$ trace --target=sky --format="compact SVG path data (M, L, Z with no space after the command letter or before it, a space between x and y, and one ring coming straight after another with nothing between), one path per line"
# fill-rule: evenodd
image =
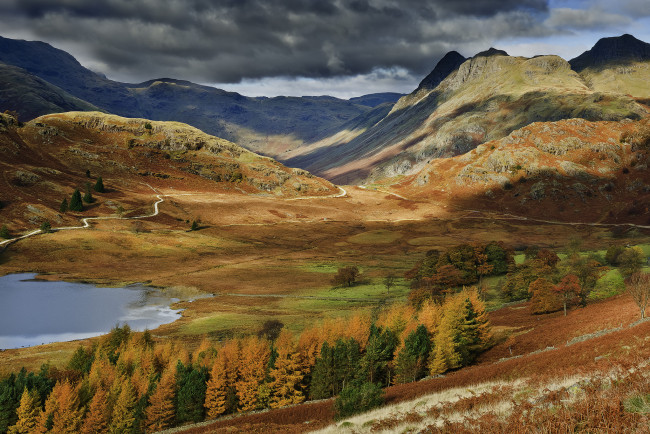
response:
M252 96L303 95L329 95L345 98L378 92L410 93L448 51L456 50L467 58L490 47L506 50L509 54L529 57L540 54L557 54L568 60L591 48L599 38L629 33L650 43L650 0L201 0L0 0L0 37L43 41L72 54L86 67L115 80L132 83L166 77L193 81Z

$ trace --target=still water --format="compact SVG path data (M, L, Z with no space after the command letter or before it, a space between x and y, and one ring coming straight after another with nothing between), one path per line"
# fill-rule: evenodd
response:
M172 322L180 317L180 310L171 309L169 305L179 300L165 297L157 290L140 285L132 285L122 288L102 288L87 284L37 280L34 274L13 274L0 277L0 349L6 349L86 338L106 333L115 326L127 324L134 330L153 329L163 324Z

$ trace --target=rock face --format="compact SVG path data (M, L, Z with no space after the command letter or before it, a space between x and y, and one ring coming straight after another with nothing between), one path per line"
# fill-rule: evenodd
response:
M634 122L629 120L617 122L590 122L583 119L572 119L555 122L537 122L514 131L504 138L483 143L468 153L453 158L432 160L418 173L401 182L400 193L409 197L431 197L442 193L469 209L483 208L539 217L577 221L589 218L610 221L634 221L644 224L649 223L647 214L639 211L650 207L650 173L647 169L650 158L650 118Z
M613 63L621 64L632 61L645 61L650 60L650 44L639 40L630 34L625 34L619 37L602 38L595 44L593 48L585 52L579 56L569 61L572 67L575 71L580 72L586 68L602 66Z

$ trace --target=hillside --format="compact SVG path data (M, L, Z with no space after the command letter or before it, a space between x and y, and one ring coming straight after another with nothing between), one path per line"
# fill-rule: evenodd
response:
M434 88L429 85L421 85L412 93L400 99L385 118L345 143L336 142L330 151L310 154L310 149L295 158L286 160L288 164L304 167L322 176L340 183L349 183L415 173L432 159L462 154L487 141L504 137L513 131L534 122L578 118L594 121L602 120L641 119L648 111L629 95L644 97L647 91L647 65L642 63L633 67L634 74L602 72L595 74L586 70L580 75L573 70L570 63L557 56L513 57L500 50L490 49L464 61ZM449 57L435 68L441 71L449 70ZM460 61L462 57L451 56L452 61ZM431 73L439 79L442 75Z
M97 111L98 108L73 96L59 88L35 76L20 68L0 63L0 106L5 110L9 110L20 113L20 120L28 120L49 113L81 110L86 111Z
M650 203L650 174L647 169L649 152L650 124L648 118L635 122L627 120L619 122L591 122L581 119L573 119L554 122L537 122L511 133L505 138L487 142L461 156L432 160L416 175L403 179L399 192L424 199L433 196L444 197L456 206L466 209L480 209L512 213L525 216L569 221L614 222L634 222L649 225L647 210Z
M42 42L17 40L0 37L0 62L18 67L80 99L107 112L123 116L145 118L154 120L183 122L215 135L228 139L248 148L273 156L285 149L287 143L313 142L331 133L332 129L366 112L379 103L396 100L397 94L372 95L351 101L330 97L297 97L253 98L211 87L169 78L160 78L137 84L129 84L112 81L83 67L72 55ZM23 83L24 79L10 80L6 77L2 89L9 89ZM24 112L37 113L33 109L25 107ZM18 113L28 121L27 113ZM0 111L11 109L3 104ZM60 111L52 109L49 113Z
M78 215L70 214L62 215L58 211L62 199L69 196L76 187L82 189L86 182L94 183L97 176L101 176L111 186L106 197L91 206L94 214L114 214L119 206L129 209L136 205L137 192L153 193L148 186L241 194L261 194L287 197L328 195L338 191L333 185L300 169L290 169L269 158L259 156L226 140L211 136L187 125L175 122L158 122L141 119L131 119L94 112L72 112L39 117L20 127L12 117L2 114L0 126L0 167L4 175L0 183L0 197L4 221L14 231L39 225L45 218L58 225L65 221L76 221Z

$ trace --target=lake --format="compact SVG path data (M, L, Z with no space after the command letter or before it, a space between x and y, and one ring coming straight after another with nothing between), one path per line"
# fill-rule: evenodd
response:
M114 326L128 324L135 332L156 328L161 325L172 322L180 317L180 310L171 309L169 305L179 300L163 296L158 290L141 285L131 285L121 288L104 288L87 284L53 281L35 280L36 274L23 273L4 276L0 277L0 349L19 348L47 343L82 339L108 333Z

